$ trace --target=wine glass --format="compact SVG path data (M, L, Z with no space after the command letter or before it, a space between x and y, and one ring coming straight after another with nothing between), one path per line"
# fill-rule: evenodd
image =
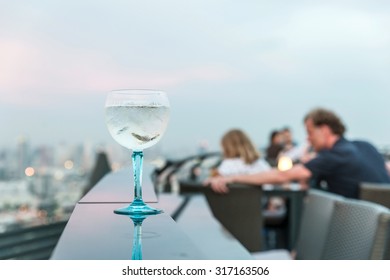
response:
M169 120L170 104L165 92L157 90L137 89L111 90L106 99L105 110L106 122L108 130L113 138L121 145L128 149L132 150L132 159L134 182L134 200L129 206L114 210L115 213L129 215L148 215L161 213L162 211L149 206L142 200L142 190L143 150L154 145L160 140L166 129Z

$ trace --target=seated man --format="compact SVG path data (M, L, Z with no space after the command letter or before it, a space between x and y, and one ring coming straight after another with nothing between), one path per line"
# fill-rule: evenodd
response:
M390 183L390 178L386 168L384 160L380 153L369 143L364 141L350 141L344 138L345 127L339 117L331 111L319 108L308 113L304 119L308 140L313 148L317 153L316 157L304 163L295 165L290 169L285 171L281 171L274 169L265 172L248 175L240 175L210 178L205 181L205 185L210 184L214 191L223 193L228 191L226 183L263 184L280 184L292 181L315 181L318 186L321 181L321 186L326 185L326 189L331 192L351 198L358 198L359 186L360 182L386 183Z

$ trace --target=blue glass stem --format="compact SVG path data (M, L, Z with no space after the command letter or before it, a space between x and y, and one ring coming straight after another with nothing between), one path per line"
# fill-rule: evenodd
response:
M143 160L143 151L133 151L132 156L133 167L134 183L134 199L131 204L126 207L115 209L114 213L118 214L129 215L153 215L158 214L162 212L162 210L151 207L144 202L142 196L142 182Z
M138 220L134 219L133 218L134 226L133 244L132 253L132 260L142 260L142 223L143 219Z
M142 180L143 160L143 151L133 151L132 156L133 169L134 181L134 199L133 203L142 202L143 202L142 195Z

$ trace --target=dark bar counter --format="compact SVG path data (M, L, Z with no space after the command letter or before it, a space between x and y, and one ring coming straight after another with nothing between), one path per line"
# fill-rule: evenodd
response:
M131 259L132 253L134 230L133 221L127 216L114 214L113 210L118 208L118 204L78 204L75 209L58 244L53 253L52 259L107 259L118 260ZM200 252L186 235L178 229L177 225L169 215L163 214L147 216L142 224L142 245L143 259L153 259L157 260L172 259L202 259L204 258Z
M180 206L180 199L165 198L159 201L149 175L150 168L145 170L143 178L143 198L150 206L164 210L162 214L148 216L143 220L141 228L136 230L133 220L129 216L115 214L112 210L125 206L132 201L134 189L131 169L129 168L107 174L77 203L71 216L52 254L51 259L76 260L92 260L96 259L117 260L131 260L135 249L134 238L138 243L139 248L142 253L141 259L150 260L169 260L180 259L185 260L214 259L223 257L227 259L253 259L249 252L235 240L223 240L223 238L212 238L203 242L191 238L192 228L199 228L201 232L206 232L211 229L208 225L216 223L210 215L210 221L195 219L199 212L196 208L182 216L182 227L170 216L176 207ZM214 244L220 248L224 248L223 254L215 254ZM205 207L204 203L198 207ZM186 232L185 228L190 229Z

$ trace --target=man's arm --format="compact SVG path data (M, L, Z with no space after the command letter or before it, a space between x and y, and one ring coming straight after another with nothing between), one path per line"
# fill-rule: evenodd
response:
M210 184L213 190L217 192L224 193L229 192L226 184L231 183L238 183L258 185L265 184L280 184L288 182L295 180L300 181L304 181L308 180L312 176L311 171L301 164L296 164L290 169L286 171L280 171L276 169L271 169L273 170L247 175L238 175L223 177L217 177L206 180L204 184L206 185Z

